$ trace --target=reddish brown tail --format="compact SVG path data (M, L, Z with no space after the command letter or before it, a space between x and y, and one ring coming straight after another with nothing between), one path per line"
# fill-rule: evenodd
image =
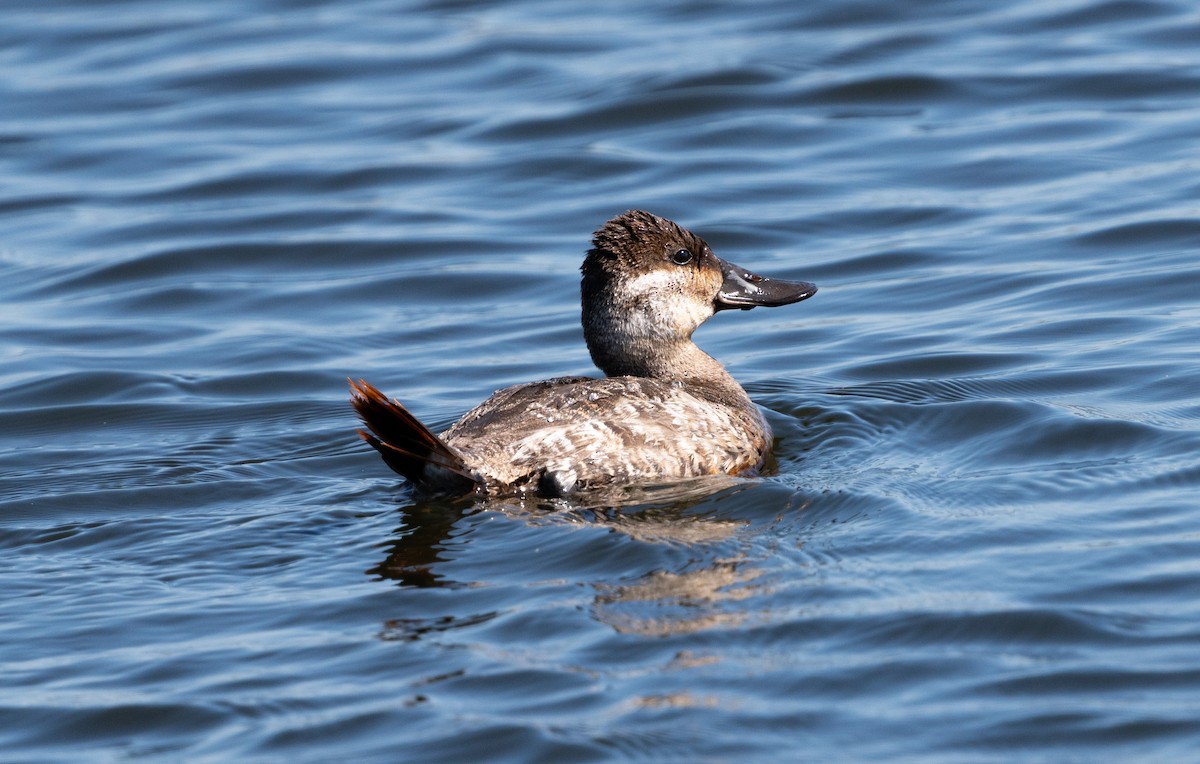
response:
M369 431L358 430L359 435L380 453L386 464L413 483L459 483L461 478L464 489L476 482L460 456L396 401L389 399L375 387L361 379L356 382L349 379L352 405ZM430 472L429 467L439 468Z

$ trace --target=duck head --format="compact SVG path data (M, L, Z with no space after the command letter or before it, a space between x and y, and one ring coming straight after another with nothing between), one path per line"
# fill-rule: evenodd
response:
M765 278L717 257L704 240L670 220L636 209L609 220L593 235L593 245L583 262L581 283L584 334L594 362L608 375L631 373L629 359L668 350L672 343L689 342L693 331L718 310L781 306L809 298L818 290L812 283Z

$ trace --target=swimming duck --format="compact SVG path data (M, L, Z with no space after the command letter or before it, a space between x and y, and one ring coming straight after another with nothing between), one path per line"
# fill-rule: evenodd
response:
M560 496L619 483L646 483L716 474L753 475L761 468L773 442L770 426L745 391L719 362L701 350L690 340L694 331L718 310L781 306L803 300L817 292L814 284L765 278L718 258L704 240L670 220L637 209L611 219L595 232L581 269L582 325L590 356L605 378L563 377L512 386L495 393L438 436L400 405L363 380L351 381L351 402L367 429L358 431L391 468L425 491L487 495L519 493Z

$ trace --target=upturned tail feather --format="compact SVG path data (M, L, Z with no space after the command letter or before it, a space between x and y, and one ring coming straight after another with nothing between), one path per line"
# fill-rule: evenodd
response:
M351 390L351 403L368 430L358 429L358 435L379 452L387 465L414 484L426 484L439 477L443 482L451 476L431 474L427 468L432 467L462 478L462 488L468 488L478 482L459 455L398 402L388 398L379 390L362 379L356 381L348 379ZM458 480L450 478L451 483Z

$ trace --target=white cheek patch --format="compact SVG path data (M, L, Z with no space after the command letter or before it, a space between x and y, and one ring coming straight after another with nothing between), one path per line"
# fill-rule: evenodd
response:
M689 299L680 293L671 297L663 306L664 315L663 320L672 324L680 334L688 335L713 315L713 308L711 303L706 303L696 299Z
M683 284L678 274L661 269L642 274L628 281L627 288L632 295L654 293L663 290L670 290L677 293L683 292Z
M712 304L689 291L691 284L688 274L666 270L656 270L638 276L626 282L625 289L631 298L631 303L649 307L651 311L633 311L624 318L633 334L643 336L658 336L662 334L687 336L714 313Z

